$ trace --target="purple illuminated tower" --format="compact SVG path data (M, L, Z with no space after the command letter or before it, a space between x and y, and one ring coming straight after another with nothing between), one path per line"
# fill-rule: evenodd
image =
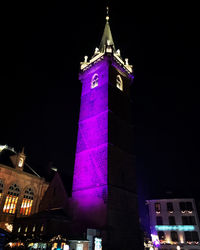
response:
M103 249L121 249L125 250L132 249L141 249L139 241L139 227L137 207L136 182L134 166L135 160L133 153L133 127L131 124L131 113L130 86L133 79L132 70L132 66L128 64L128 59L123 60L120 55L120 51L115 48L109 24L109 18L107 14L105 28L99 48L96 48L93 57L88 61L87 56L81 66L80 79L82 83L82 89L76 152L75 161L72 196L74 203L73 211L75 219L79 221L88 228L93 228L100 229L103 234Z

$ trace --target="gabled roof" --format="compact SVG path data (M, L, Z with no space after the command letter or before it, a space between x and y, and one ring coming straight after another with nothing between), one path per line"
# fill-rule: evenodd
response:
M58 173L59 172L56 172L54 177L50 183L48 188L46 192L43 197L42 202L41 200L39 210L42 211L54 209L65 209L67 205L68 201L68 196L62 181Z
M0 145L0 164L10 167L15 169L15 167L14 163L17 156L17 152L13 149L15 148L8 147L7 145L4 146ZM26 162L24 163L23 172L39 177L40 177ZM24 149L21 151L24 152Z

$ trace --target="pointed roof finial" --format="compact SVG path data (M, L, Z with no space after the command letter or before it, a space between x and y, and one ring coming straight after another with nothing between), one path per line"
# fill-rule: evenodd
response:
M106 10L106 20L108 23L109 19L109 7L107 5Z
M113 51L115 51L115 48L111 32L109 22L108 23L109 17L109 7L106 7L106 12L107 10L106 17L106 22L103 34L99 48L99 51L103 53L105 51L105 47L108 45L114 46L113 47Z
M23 146L21 153L24 154L24 148Z

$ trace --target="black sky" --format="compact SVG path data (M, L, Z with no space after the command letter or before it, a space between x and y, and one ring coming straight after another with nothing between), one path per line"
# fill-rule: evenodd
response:
M75 149L81 86L78 77L80 63L85 55L91 56L100 42L105 23L105 11L106 1L83 1L47 3L26 2L22 3L18 2L13 3L6 3L2 6L1 25L1 103L0 144L6 144L15 148L18 152L24 145L28 163L41 174L45 175L49 162L53 162L60 172L68 175L72 175ZM199 116L200 103L199 94L199 60L200 54L199 21L198 7L194 5L181 3L178 7L170 3L159 5L147 4L138 4L131 1L110 1L110 24L115 46L120 49L123 58L128 57L130 63L134 65L135 78L132 90L136 136L135 144L137 159L137 168L141 190L145 193L154 195L159 193L161 189L181 191L192 197L199 188L199 168L200 164L199 153L200 149Z

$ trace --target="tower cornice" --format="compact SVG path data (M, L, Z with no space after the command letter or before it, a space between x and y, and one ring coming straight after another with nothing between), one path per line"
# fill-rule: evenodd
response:
M114 64L118 67L120 67L120 70L125 73L128 77L132 79L134 78L133 74L132 65L129 65L127 60L125 62L115 53L100 53L96 56L91 58L92 59L88 62L85 62L81 63L81 70L80 74L84 73L85 72L91 68L93 66L106 58L107 58Z

